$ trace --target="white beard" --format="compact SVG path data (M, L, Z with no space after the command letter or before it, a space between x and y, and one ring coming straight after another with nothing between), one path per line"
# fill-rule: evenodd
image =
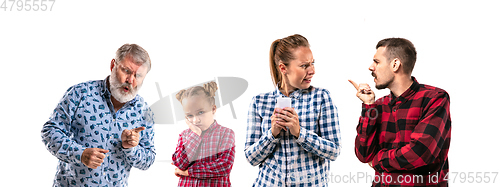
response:
M114 67L109 79L110 85L110 90L111 94L117 101L121 103L125 103L135 98L139 89L141 88L142 84L137 86L136 88L131 88L131 85L128 83L124 83L122 84L118 82L116 72L116 67ZM129 88L129 92L128 93L123 91L123 87L127 87Z

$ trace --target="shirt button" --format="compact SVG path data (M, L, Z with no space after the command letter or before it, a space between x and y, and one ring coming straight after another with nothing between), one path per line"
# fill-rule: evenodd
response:
M393 112L396 112L396 109L393 109Z

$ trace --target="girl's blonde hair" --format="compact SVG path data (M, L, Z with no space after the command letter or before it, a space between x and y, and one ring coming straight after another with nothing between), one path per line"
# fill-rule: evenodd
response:
M207 83L202 86L196 86L186 89L180 90L176 95L177 100L182 103L182 99L197 95L203 95L207 97L209 102L211 105L215 105L215 93L218 88L216 83L212 81L212 82Z

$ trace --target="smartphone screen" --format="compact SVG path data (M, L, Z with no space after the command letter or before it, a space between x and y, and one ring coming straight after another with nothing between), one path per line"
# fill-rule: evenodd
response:
M291 98L287 97L278 97L276 103L276 108L282 108L282 109L286 107L291 107Z

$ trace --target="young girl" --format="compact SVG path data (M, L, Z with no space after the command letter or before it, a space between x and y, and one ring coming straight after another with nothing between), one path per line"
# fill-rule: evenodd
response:
M254 97L249 109L247 133L245 148L245 154L248 161L254 166L259 165L259 174L253 186L267 186L271 187L278 186L327 186L327 177L330 167L329 161L335 160L340 152L340 133L336 108L332 101L328 90L311 86L311 80L315 73L314 60L307 39L300 35L294 35L274 41L271 46L270 55L270 63L271 73L276 89L267 93L260 94ZM276 107L276 100L281 97L287 97L291 99L291 107L280 108Z
M234 161L235 147L235 143L234 132L230 129L222 126L218 124L214 117L216 111L215 98L214 98L217 87L216 82L210 82L202 86L197 86L178 92L176 97L182 105L186 118L186 123L189 128L185 130L179 135L178 144L175 152L172 156L173 164L177 167L175 170L175 175L180 178L177 186L207 186L222 187L231 186L229 175Z

